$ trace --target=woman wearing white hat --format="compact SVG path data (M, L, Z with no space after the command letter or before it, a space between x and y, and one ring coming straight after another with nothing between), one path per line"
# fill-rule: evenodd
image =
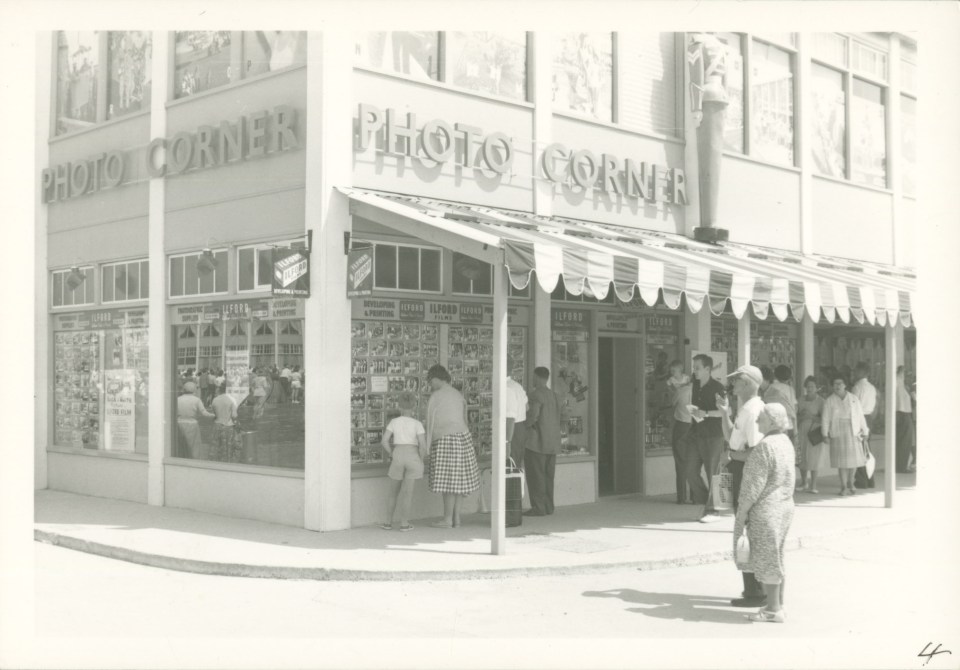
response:
M181 455L189 458L196 459L200 457L199 450L201 439L200 429L198 421L200 417L213 418L216 415L206 410L201 399L196 396L196 384L190 380L183 385L184 394L177 398L177 421L182 441Z

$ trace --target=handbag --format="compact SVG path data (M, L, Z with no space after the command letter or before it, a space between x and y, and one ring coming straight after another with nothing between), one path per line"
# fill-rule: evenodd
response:
M821 426L818 425L808 431L807 436L809 442L812 446L816 446L824 442L824 438L821 430Z
M522 468L518 467L512 457L508 459L505 477L505 487L508 510L510 506L509 502L512 497L522 500L526 495L525 473ZM481 484L480 491L479 512L490 513L490 502L487 497L488 491L492 491L492 466L484 469L480 472Z
M732 509L733 505L733 475L721 466L711 479L711 498L713 502L714 509L718 511Z

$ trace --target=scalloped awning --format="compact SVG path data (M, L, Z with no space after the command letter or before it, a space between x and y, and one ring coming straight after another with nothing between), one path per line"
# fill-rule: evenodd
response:
M489 262L501 256L514 288L524 289L535 275L539 285L550 294L561 280L568 292L576 296L586 291L602 301L612 289L622 301L631 301L637 291L645 304L653 306L661 298L668 307L679 308L682 298L694 314L706 306L714 315L722 314L728 304L739 319L751 305L758 318L766 318L770 310L781 321L791 317L799 322L807 310L814 319L883 325L900 321L905 327L915 323L916 279L913 271L888 265L771 249L736 243L704 244L681 236L558 217L540 217L530 214L343 187L338 190L349 197L353 214L393 227L402 221L410 233Z

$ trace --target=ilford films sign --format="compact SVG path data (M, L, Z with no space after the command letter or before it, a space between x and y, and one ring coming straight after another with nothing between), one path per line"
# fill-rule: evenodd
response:
M298 148L300 144L294 129L296 114L293 108L281 104L270 111L261 111L242 116L233 121L221 121L218 126L202 125L193 132L180 132L169 138L157 138L150 142L145 153L146 171L151 179L219 166ZM114 151L76 161L59 164L41 171L42 203L61 201L112 188L123 184L129 172L130 152Z
M383 110L372 105L361 103L358 108L356 150L367 151L372 139L381 153L437 164L452 163L462 167L475 168L506 175L511 169L515 153L514 140L501 132L486 132L479 127L437 119L418 125L416 115L408 112L402 119L393 109ZM586 191L597 190L610 195L682 205L688 204L685 179L683 170L618 157L608 153L596 154L586 149L572 149L555 142L539 152L535 149L535 178L545 179L553 183Z

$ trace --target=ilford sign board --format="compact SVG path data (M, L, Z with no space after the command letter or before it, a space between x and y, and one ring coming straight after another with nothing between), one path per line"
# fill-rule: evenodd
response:
M154 138L145 151L146 171L150 178L158 178L232 163L298 148L300 144L294 129L296 114L293 108L282 104L271 111L263 110L240 117L233 121L221 121L217 126L201 125L193 132L180 132L169 138ZM60 164L41 170L42 203L61 201L122 185L128 175L129 152L113 151L75 161Z
M441 119L431 119L419 126L415 113L406 113L402 119L393 108L384 110L361 102L358 109L355 150L362 152L368 151L372 139L379 152L404 159L408 158L432 165L452 162L460 167L477 168L500 174L510 173L515 155L514 140L501 132L485 132L482 128L461 123L451 123ZM586 149L571 149L558 142L547 146L540 152L534 147L535 173L532 177L583 191L596 190L612 196L617 195L629 198L684 205L688 203L683 169L665 167L605 153L597 154Z

